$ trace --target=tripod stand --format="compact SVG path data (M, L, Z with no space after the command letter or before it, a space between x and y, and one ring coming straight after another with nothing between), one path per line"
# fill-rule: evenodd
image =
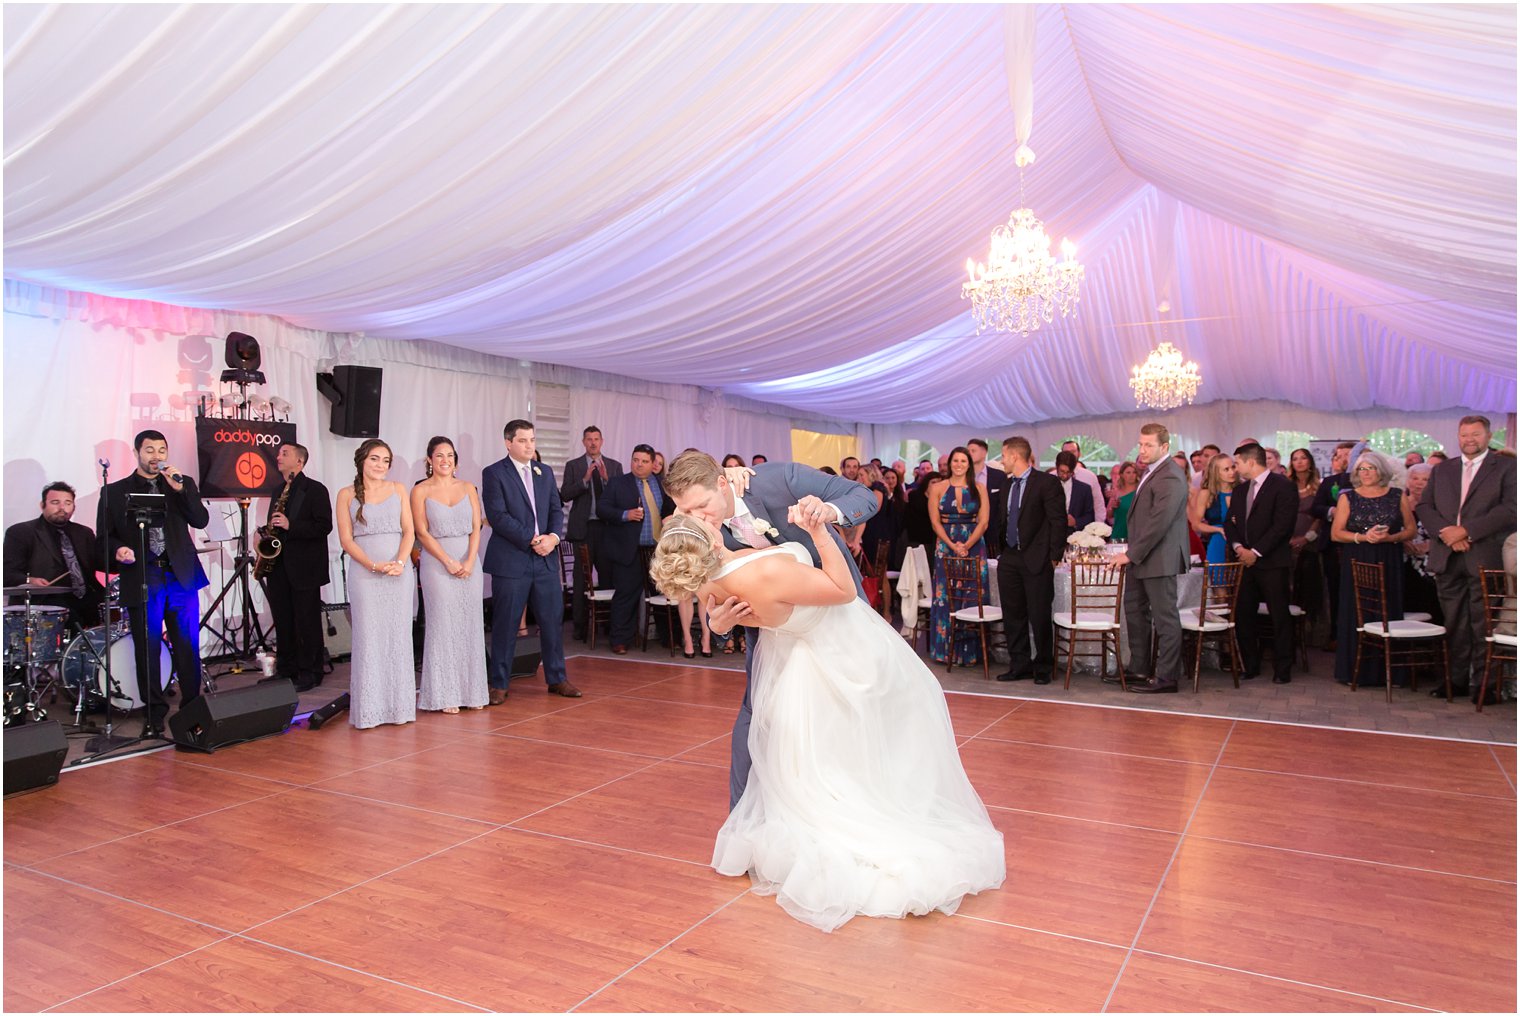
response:
M106 731L86 741L86 755L73 764L92 761L106 754L141 743L173 743L170 739L152 729L151 708L142 734L134 738L122 738L114 734L110 711L109 694L111 679L108 628L105 678L108 698ZM164 499L162 494L127 494L127 500L130 513L138 528L138 541L137 560L144 563L140 579L141 603L146 604L149 598L147 571L148 550L147 545L147 530L150 522L156 517L162 519L166 513L163 504ZM86 696L81 688L81 700Z
M248 546L248 514L251 498L238 498L239 526L234 571L202 618L200 626L217 638L227 650L213 659L244 659L254 656L256 650L269 651L269 635L263 627L253 602L251 590L251 570L256 558ZM239 592L241 605L236 619L218 629L213 619L217 611L235 588Z

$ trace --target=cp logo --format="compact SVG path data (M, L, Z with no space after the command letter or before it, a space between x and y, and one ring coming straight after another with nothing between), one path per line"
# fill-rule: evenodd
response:
M235 469L236 477L241 486L251 489L256 489L262 486L267 476L267 466L262 456L254 452L245 452L236 459Z

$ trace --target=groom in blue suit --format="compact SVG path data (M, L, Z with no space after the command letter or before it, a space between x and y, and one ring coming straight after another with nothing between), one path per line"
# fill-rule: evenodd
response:
M816 567L820 564L818 550L805 530L788 522L788 508L795 506L842 526L862 525L878 510L874 491L862 484L793 463L763 464L756 466L746 488L734 485L709 454L693 450L682 454L665 470L665 490L681 512L696 516L719 528L729 549L761 548L794 541L807 548ZM748 742L751 714L751 691L748 683L734 728L731 747L730 806L735 807L747 783L751 763ZM722 635L751 615L748 604L731 597L722 605L707 603L712 630ZM830 532L849 566L859 596L864 597L860 574L841 536ZM747 627L749 652L745 663L748 677L762 631Z
M485 469L482 478L483 511L492 529L485 556L485 571L491 575L493 603L492 654L488 677L490 705L498 705L506 701L520 618L530 603L539 626L542 661L550 693L579 698L582 693L567 680L563 644L563 583L557 551L563 515L562 504L551 468L535 461L536 442L532 423L518 419L505 424L504 433L508 456Z

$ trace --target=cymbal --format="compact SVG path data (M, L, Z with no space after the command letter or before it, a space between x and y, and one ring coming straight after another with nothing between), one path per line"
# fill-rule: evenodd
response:
M45 586L29 584L24 584L0 588L0 595L9 596L54 595L72 594L73 590L71 586L65 585Z

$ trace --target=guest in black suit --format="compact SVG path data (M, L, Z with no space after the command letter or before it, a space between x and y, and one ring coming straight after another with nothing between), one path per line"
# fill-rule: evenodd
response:
M206 526L210 518L193 479L168 463L168 439L155 429L139 432L134 439L138 465L134 473L103 488L97 519L97 534L109 531L113 554L102 566L121 575L120 600L126 610L133 640L140 697L148 709L144 734L161 735L169 707L163 693L158 642L167 624L174 668L183 694L182 707L201 693L201 665L199 651L199 590L208 584L189 530ZM127 499L131 493L164 494L166 515L151 521L144 534L129 514Z
M933 482L939 478L939 474L931 470L919 475L908 496L903 522L906 547L922 546L927 547L933 546L937 538L934 532L929 512L928 491Z
M1008 500L1008 474L993 465L986 464L986 442L979 438L970 438L965 445L965 450L971 453L971 468L976 474L976 482L986 488L986 494L994 505L1001 500ZM996 510L994 510L993 522L987 524L995 527L986 531L986 549L996 554L1003 536L997 532Z
M1052 621L1055 564L1062 559L1066 530L1062 487L1056 478L1033 468L1033 451L1027 438L1016 436L1006 439L1002 446L1003 463L1008 467L1007 492L992 500L992 528L1002 547L998 562L998 581L1010 659L1009 670L997 676L1000 681L1016 681L1032 677L1035 684L1049 684L1054 665ZM1031 629L1033 633L1033 659L1030 652Z
M285 479L288 492L283 512L271 514L266 522L271 536L280 540L281 549L264 581L275 629L276 643L276 676L292 680L297 691L306 691L323 683L323 649L321 603L321 588L329 582L328 537L333 528L332 506L326 486L303 472L310 453L303 445L293 443L281 446L275 461ZM270 505L271 513L279 499L278 494Z
M652 475L654 449L646 444L636 445L630 458L631 472L614 478L606 488L597 509L604 526L603 549L612 567L614 594L611 609L611 631L609 637L613 654L626 654L636 630L640 595L647 581L647 556L659 539L662 519L675 512L675 504L666 494L658 478Z
M1072 452L1062 451L1057 455L1055 473L1063 492L1063 498L1066 508L1065 531L1063 538L1083 529L1096 520L1093 489L1090 485L1075 478L1078 461Z
M623 472L623 467L618 461L602 456L603 435L595 425L584 428L582 441L586 453L565 463L560 493L568 518L566 537L572 545L577 562L573 572L572 629L574 638L584 641L586 637L586 616L587 604L585 574L580 564L581 555L588 555L595 566L598 588L606 588L610 579L610 567L602 551L603 523L597 511L597 502L609 481Z
M1354 489L1356 485L1350 474L1351 452L1357 443L1346 441L1337 445L1333 452L1329 472L1321 482L1310 510L1311 515L1322 523L1319 528L1322 537L1315 542L1323 556L1322 567L1328 589L1330 625L1330 649L1334 648L1338 627L1340 574L1339 551L1334 541L1328 538L1336 505L1342 492Z
M1236 624L1245 677L1255 677L1260 671L1261 651L1257 636L1259 603L1266 602L1273 626L1274 684L1290 682L1294 648L1290 598L1290 579L1294 562L1290 543L1297 519L1299 503L1295 484L1269 468L1264 448L1255 442L1237 447L1234 456L1241 482L1235 487L1224 522L1225 538L1243 567L1237 600Z
M1447 628L1451 683L1455 692L1469 690L1476 696L1478 688L1470 682L1473 673L1481 673L1486 632L1485 602L1481 580L1481 570L1503 568L1503 544L1516 530L1516 460L1490 452L1491 424L1485 416L1471 415L1460 420L1458 434L1461 456L1436 465L1416 512L1430 538L1426 567L1436 575L1437 588Z
M71 620L80 628L94 627L102 622L99 610L105 592L96 575L97 557L95 537L89 528L71 521L75 508L75 491L68 483L54 482L42 489L41 515L36 519L10 526L5 532L3 550L3 584L8 587L26 584L53 588L45 595L35 595L30 599L33 605L63 607L69 611ZM21 597L12 597L10 602L21 603Z

